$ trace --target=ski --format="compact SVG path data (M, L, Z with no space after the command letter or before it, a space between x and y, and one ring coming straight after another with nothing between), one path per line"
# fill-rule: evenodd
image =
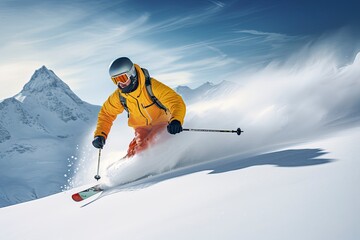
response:
M77 202L80 202L89 198L97 194L109 189L109 188L103 185L99 184L97 184L82 191L75 193L72 195L72 199ZM129 187L134 184L138 183L138 182L151 176L152 175L145 175L135 180L125 183L119 185L116 187L124 187L128 186ZM86 206L87 204L83 205Z
M92 196L96 195L97 193L101 193L104 189L101 188L100 184L99 184L97 185L96 185L84 190L77 193L75 193L72 195L72 199L77 202L79 202L89 198Z

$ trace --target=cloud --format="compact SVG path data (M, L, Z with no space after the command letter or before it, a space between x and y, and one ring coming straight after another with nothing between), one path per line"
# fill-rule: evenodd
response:
M214 4L219 7L224 7L226 4L224 2L218 1L210 0L208 1Z
M234 31L237 33L250 34L248 35L260 36L269 41L281 41L288 40L294 38L294 37L289 36L285 34L276 33L264 32L259 31L255 30L240 30L238 31Z
M129 56L137 62L145 65L156 75L162 77L171 77L170 85L177 84L185 84L196 81L195 76L192 71L199 71L223 65L225 55L205 42L197 44L185 46L181 43L177 43L181 47L165 46L154 38L146 38L155 34L180 29L205 23L218 14L223 9L217 4L188 14L184 14L155 22L149 13L143 13L139 12L129 18L121 2L114 5L87 4L84 9L81 1L67 4L57 4L53 2L21 6L17 8L8 7L5 15L2 15L5 19L0 26L4 36L1 40L2 58L0 62L2 69L10 63L9 59L17 59L10 64L18 64L18 68L25 66L33 68L33 71L44 64L52 69L70 85L80 96L91 102L99 97L89 97L88 91L94 89L99 79L107 78L107 65L115 58L122 55ZM16 66L0 72L0 80L3 84L10 82L14 84L13 88L21 89L23 83L31 74L27 71L17 71ZM104 15L98 15L97 11L103 11L112 7L116 7L116 11L109 11ZM109 83L99 94L107 94L113 86ZM2 96L16 95L16 92L4 90ZM201 55L205 53L209 56L201 60ZM212 55L207 52L211 48ZM22 78L22 82L15 81ZM197 55L198 60L193 58ZM37 67L35 63L40 63Z
M193 13L187 14L180 13L178 16L176 16L163 20L157 23L155 23L149 27L149 30L156 31L162 31L160 32L168 31L172 31L185 28L191 26L199 25L204 23L208 23L214 17L220 13L223 9L223 5L219 4L215 4L204 9L194 11Z

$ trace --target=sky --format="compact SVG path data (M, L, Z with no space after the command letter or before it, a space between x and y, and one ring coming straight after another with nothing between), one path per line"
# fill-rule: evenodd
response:
M332 47L343 57L344 63L353 61L360 48L360 4L357 0L333 1L270 1L260 0L250 1L236 0L222 1L210 0L186 1L136 0L104 1L96 0L51 1L0 0L0 99L11 97L20 92L23 86L30 78L34 71L44 65L55 72L83 100L93 104L101 105L114 90L114 86L108 75L108 66L116 58L126 56L143 67L147 68L152 76L172 87L184 85L194 88L208 81L217 84L224 80L246 84L246 73L262 69L272 63L289 59L294 54L315 43L336 42Z

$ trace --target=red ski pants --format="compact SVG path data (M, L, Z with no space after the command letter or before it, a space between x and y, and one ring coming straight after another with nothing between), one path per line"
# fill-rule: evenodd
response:
M156 136L166 128L167 124L167 123L157 125L148 127L139 127L135 129L135 135L134 139L130 142L126 157L131 157L140 152L148 148L149 146L153 141Z

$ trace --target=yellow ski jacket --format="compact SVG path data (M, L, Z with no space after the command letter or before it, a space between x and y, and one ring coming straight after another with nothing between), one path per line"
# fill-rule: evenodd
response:
M183 124L186 111L186 107L182 97L173 90L155 79L151 77L151 86L154 94L158 99L168 110L168 111L161 109L155 104L153 102L146 90L144 73L138 65L134 64L137 72L139 84L136 90L130 93L122 93L118 87L110 97L105 102L99 112L97 125L94 136L103 136L107 138L114 120L116 119L117 115L123 112L124 108L120 101L120 93L126 100L126 104L129 111L128 125L134 128L143 127L166 123L176 119L182 124Z

